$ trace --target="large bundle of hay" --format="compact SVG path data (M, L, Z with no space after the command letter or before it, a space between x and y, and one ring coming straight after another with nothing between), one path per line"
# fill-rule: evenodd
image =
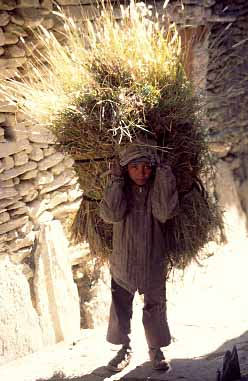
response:
M38 59L31 70L33 75L30 82L15 85L15 94L25 92L28 102L23 102L23 108L43 123L50 125L57 139L57 148L77 159L75 166L84 195L81 206L73 225L73 235L76 240L88 239L93 255L106 259L111 251L112 239L111 225L106 225L98 216L98 208L108 177L106 176L109 161L118 154L120 147L131 142L136 136L145 135L156 140L160 157L170 164L176 177L178 189L180 193L180 214L164 225L168 246L168 252L172 266L185 267L192 259L197 257L199 251L208 241L213 239L221 226L221 220L213 199L209 197L202 187L201 178L203 174L208 174L210 168L205 133L198 116L198 104L190 83L185 76L180 40L174 25L168 24L165 31L152 18L149 9L144 6L132 4L123 13L121 21L115 21L111 7L103 8L102 16L95 21L84 24L84 29L80 30L72 20L60 15L64 19L65 25L66 45L61 45L51 33L43 30L40 35L45 47L42 60Z

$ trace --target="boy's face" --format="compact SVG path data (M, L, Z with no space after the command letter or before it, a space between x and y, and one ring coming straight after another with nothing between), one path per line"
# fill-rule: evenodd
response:
M129 176L135 184L141 186L145 185L151 176L152 174L152 168L150 164L146 162L132 163L131 161L128 165L128 172Z

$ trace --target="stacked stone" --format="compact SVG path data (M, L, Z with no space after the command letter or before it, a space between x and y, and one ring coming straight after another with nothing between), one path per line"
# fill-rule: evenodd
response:
M15 109L15 105L0 106L1 129L8 132L7 136L4 133L0 143L0 253L8 253L15 263L20 263L30 254L36 236L35 232L39 230L41 224L54 219L59 219L70 213L76 211L82 194L77 185L77 180L72 170L73 160L56 151L53 142L53 137L49 129L34 126L28 121L24 119L23 115ZM12 141L7 137L11 135Z

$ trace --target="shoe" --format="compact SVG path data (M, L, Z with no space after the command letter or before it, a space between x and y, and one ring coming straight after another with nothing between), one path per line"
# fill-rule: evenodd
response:
M130 362L132 355L131 347L123 346L118 352L114 358L108 363L107 368L112 371L115 372L121 372Z
M156 349L150 349L149 352L150 357L152 364L153 369L156 370L166 371L169 369L169 365L166 361L163 353L160 348Z

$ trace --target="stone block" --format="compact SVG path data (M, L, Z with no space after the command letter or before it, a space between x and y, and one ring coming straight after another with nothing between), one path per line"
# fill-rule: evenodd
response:
M68 201L71 202L75 201L77 199L82 197L83 193L79 188L77 190L77 188L75 189L71 189L67 191Z
M25 237L28 234L33 230L33 223L30 221L29 220L26 224L21 227L17 229L18 233L18 234L20 237L21 238Z
M27 214L27 210L28 210L26 206L25 206L18 208L10 211L9 213L11 218L13 218L13 217L22 215Z
M18 234L17 230L14 230L7 232L7 241L11 241L17 239L19 237Z
M11 15L11 19L10 17L11 22L17 25L22 26L24 25L24 19L20 16L16 14Z
M0 213L0 224L2 224L10 220L10 216L8 212L2 212L4 213Z
M22 9L18 9L17 12L24 20L24 25L25 27L34 28L39 27L42 22L44 19L44 14L41 9L27 8L20 8Z
M2 162L4 170L8 170L13 168L14 166L14 160L12 156L6 156L8 157L4 157L2 160Z
M15 9L16 7L16 1L14 0L0 0L0 11L10 11Z
M28 149L26 148L30 147L30 144L27 139L24 139L17 142L0 143L0 158L4 158L6 157L22 151L23 150Z
M27 163L28 163L28 155L23 151L20 152L13 155L15 166L21 166Z
M46 9L47 9L51 11L53 10L53 1L51 0L40 0L40 7Z
M24 49L16 45L12 45L8 47L5 47L5 56L7 57L14 58L21 57L25 57L26 55L26 53Z
M39 0L18 0L17 7L18 8L38 8L39 6Z
M26 202L30 202L34 200L38 197L39 194L37 190L31 190L27 195L23 197L23 201Z
M7 170L0 174L0 180L4 181L18 176L24 173L34 169L37 167L37 163L32 161L29 161L29 162L23 165Z
M41 200L35 200L29 203L27 203L27 209L28 207L27 213L32 220L36 220L40 214L41 214L48 209L49 204L49 200L43 199Z
M20 38L16 35L12 33L5 33L7 32L4 33L5 43L7 45L13 45L18 43L19 39Z
M44 18L44 19L41 24L44 28L48 30L53 28L55 24L54 18L52 17L48 17Z
M25 173L20 176L21 180L26 180L33 179L37 177L38 171L39 170L36 169L29 171Z
M55 166L57 164L62 161L64 157L62 153L58 152L52 155L45 158L38 163L38 166L39 170L44 171L45 171L50 168Z
M61 162L56 165L55 166L51 168L51 172L56 176L60 175L65 169L66 168L62 160Z
M0 67L2 67L6 69L8 69L20 67L26 62L27 58L25 57L7 58L1 58L0 56ZM1 65L4 64L4 66Z
M21 182L19 183L21 184L16 185L16 189L18 192L20 196L24 196L31 195L32 193L35 189L35 187L32 181L26 180Z
M22 216L24 217L17 218L0 225L0 234L3 234L9 232L18 228L26 224L29 218L28 216Z
M0 56L2 56L3 55L5 51L3 47L0 46Z
M33 126L33 127L29 132L29 140L34 143L44 143L47 148L48 144L48 143L53 144L55 139L51 131L44 127L40 126ZM39 147L42 148L44 147Z
M20 183L20 178L18 177L14 178L13 179L14 185L16 185Z
M14 187L15 183L14 185L13 179L8 179L10 180L2 181L0 179L0 187L5 188Z
M45 157L52 155L57 152L56 151L56 150L54 146L49 146L48 148L44 148L43 152Z
M4 11L0 13L0 27L5 26L9 23L10 19L10 14L7 12Z
M78 335L80 331L80 315L78 291L73 279L68 250L69 245L64 233L62 226L58 221L52 221L41 228L39 236L37 248L34 254L35 262L34 284L36 301L35 302L40 319L41 327L44 335L43 340L47 344L51 344L63 340L73 341Z
M13 187L14 188L0 188L0 200L8 198L9 199L18 195L18 194L17 190Z
M19 198L20 197L11 197L13 198L9 198L1 200L0 201L0 208L2 209L8 207L9 209L9 207L17 202L18 202Z
M48 209L52 209L58 205L63 203L67 202L67 196L66 192L55 191L50 194L51 195L51 199L48 206Z
M5 113L3 112L10 113L15 113L17 111L17 107L16 103L9 101L5 100L1 100L0 103L0 112ZM1 68L1 63L3 60L4 59L0 58L0 66ZM1 154L1 148L0 151L0 157L2 157Z
M80 0L58 0L58 4L63 6L68 5L80 5Z
M0 30L0 46L4 46L6 42L5 35L1 27Z
M1 298L0 321L0 334L2 345L4 348L1 358L1 365L5 362L11 361L33 352L41 350L43 344L41 328L40 328L38 316L32 304L29 285L27 280L22 272L21 268L11 263L7 257L0 262L0 276Z
M10 22L5 28L4 26L4 30L6 33L10 33L15 35L19 37L27 37L28 35L27 31L21 26L15 24Z
M18 252L12 252L9 258L11 262L15 264L19 264L23 262L23 261L26 257L30 256L31 252L31 248L30 247L24 248L18 250Z
M48 171L41 171L43 172L38 172L38 173L34 181L34 184L38 186L49 184L50 184L54 181L54 177L52 173Z
M11 252L15 252L22 248L32 246L34 241L34 239L29 238L31 237L25 237L27 238L16 239L8 244L8 251Z
M43 151L41 148L37 147L33 147L31 152L30 153L29 158L30 156L30 159L34 161L38 161L42 160L44 156Z
M8 208L6 209L11 210L23 207L26 205L23 201L16 201L18 202L14 202L10 205L6 207Z
M71 181L74 176L71 170L70 169L66 169L61 175L57 176L52 184L45 187L40 191L40 194L44 194L55 190L67 184Z
M56 207L52 210L52 212L55 218L61 218L71 213L72 213L76 212L79 208L80 207L81 199L80 200L70 203L60 205Z
M6 120L6 118L5 113L0 113L0 123L4 123Z

